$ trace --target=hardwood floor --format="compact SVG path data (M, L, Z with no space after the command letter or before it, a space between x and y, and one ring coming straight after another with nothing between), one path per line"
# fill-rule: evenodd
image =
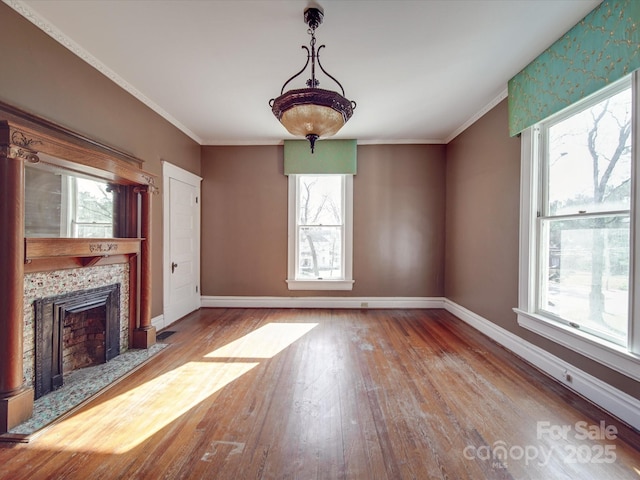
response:
M171 345L143 367L72 415L53 426L27 444L0 444L0 478L5 479L295 479L484 479L640 479L640 435L556 383L443 310L324 310L202 309L169 327L176 332L165 341Z

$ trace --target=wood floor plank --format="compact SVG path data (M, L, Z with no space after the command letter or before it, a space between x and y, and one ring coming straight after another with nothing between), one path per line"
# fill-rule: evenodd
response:
M177 332L164 341L171 346L68 418L53 425L27 444L0 444L0 479L285 479L575 479L640 479L640 434L558 384L444 310L393 310L201 309L170 327ZM616 438L580 439L577 434L578 425L595 428L602 423L617 429ZM569 429L565 436L554 436L540 426Z

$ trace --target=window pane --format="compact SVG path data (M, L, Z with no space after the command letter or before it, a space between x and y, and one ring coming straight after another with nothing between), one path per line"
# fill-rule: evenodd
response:
M541 220L543 272L541 290L540 309L551 313L580 326L581 330L588 331L622 344L626 341L628 322L629 244L629 215L588 218L581 217L557 220L549 219Z
M548 215L573 214L583 212L628 210L630 203L631 145L631 87L548 128L547 160L548 164Z
M299 225L341 225L343 216L342 209L342 176L317 176L301 175L299 179L299 192L300 197L299 210Z
M77 188L77 205L76 220L80 223L112 223L113 213L113 196L112 192L107 191L107 185L87 179L80 178L76 178Z
M88 224L76 224L77 234L77 238L109 238L113 237L113 226L109 224L110 225Z
M299 233L298 268L297 279L342 279L344 275L342 271L342 227L299 227Z

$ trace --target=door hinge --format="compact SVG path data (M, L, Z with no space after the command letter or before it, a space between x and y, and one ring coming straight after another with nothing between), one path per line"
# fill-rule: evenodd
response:
M197 294L198 292L198 288L197 284L195 288L196 292Z
M196 195L195 199L195 203L198 204L198 198Z

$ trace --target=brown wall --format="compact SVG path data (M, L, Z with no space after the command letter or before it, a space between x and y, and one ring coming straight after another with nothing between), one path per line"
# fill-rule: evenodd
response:
M639 399L640 383L560 346L518 326L516 316L512 308L517 306L518 278L520 139L508 137L507 104L506 99L446 146L446 217L445 296L456 303L621 390Z
M202 295L233 295L266 296L282 295L286 290L287 254L287 178L283 175L282 154L283 147L275 146L233 147L208 147L202 147L202 229L201 269Z
M517 261L519 185L519 139L508 138L506 106L504 101L446 146L409 145L358 146L359 168L354 184L354 290L342 295L363 296L444 296L614 386L638 398L638 383L518 327L512 308L517 304ZM0 3L0 56L3 66L0 78L0 100L39 115L85 135L146 160L145 169L161 177L161 158L203 177L202 240L202 291L204 295L306 295L310 292L289 292L286 288L286 227L287 183L282 171L282 147L205 147L201 148L191 139L5 5ZM152 316L162 314L162 198L159 194L153 201L153 252ZM445 193L446 197L446 257L445 252Z
M162 186L161 158L197 174L200 174L200 149L199 145L99 72L55 41L6 5L0 2L0 57L2 61L2 73L0 77L0 100L45 118L77 132L145 160L144 169L158 176L158 185ZM162 195L153 198L152 289L152 317L162 314Z
M350 292L296 292L288 290L285 281L287 273L287 178L283 173L283 148L279 146L241 147L202 147L202 291L204 296L312 296L442 296L444 285L444 146L414 145L358 146L358 172L354 180L354 289Z
M445 145L371 145L358 147L358 173L354 180L354 296L392 296L441 297L444 293L444 253Z

